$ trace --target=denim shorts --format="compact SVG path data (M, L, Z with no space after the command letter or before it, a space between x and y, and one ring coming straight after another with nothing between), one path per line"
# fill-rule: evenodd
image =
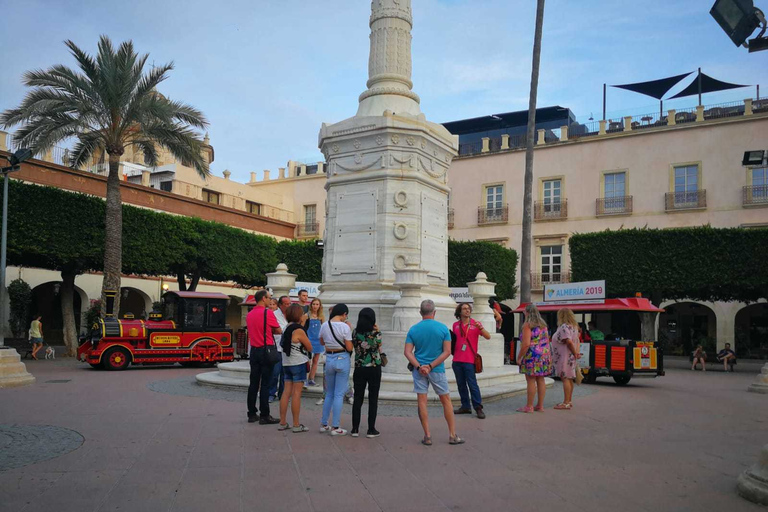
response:
M446 373L441 373L431 372L426 376L420 374L418 370L413 370L412 372L414 383L414 392L417 394L427 394L429 385L431 383L433 389L438 396L449 394L448 382Z
M287 366L283 366L284 380L292 382L302 382L307 380L307 374L306 363L303 363L299 365Z

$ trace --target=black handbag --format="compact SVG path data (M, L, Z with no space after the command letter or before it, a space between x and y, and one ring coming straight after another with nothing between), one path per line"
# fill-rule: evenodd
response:
M267 340L266 336L267 332L267 309L265 306L264 319L264 339L266 360L269 365L275 365L282 360L282 356L278 351L274 339L274 335L272 338L273 344L271 345L267 344Z

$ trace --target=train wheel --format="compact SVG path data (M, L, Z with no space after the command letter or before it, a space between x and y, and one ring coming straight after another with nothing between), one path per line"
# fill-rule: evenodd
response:
M125 370L130 365L130 357L128 351L125 349L118 346L107 351L102 357L102 362L105 369L113 371Z
M628 384L631 380L631 376L614 376L613 378L617 385L623 386Z

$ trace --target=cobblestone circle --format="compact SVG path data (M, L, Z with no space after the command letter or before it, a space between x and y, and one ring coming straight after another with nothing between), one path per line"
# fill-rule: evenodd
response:
M221 388L199 385L194 376L189 375L173 379L150 382L146 385L150 390L160 393L181 396L220 400L242 403L244 410L247 394L246 390ZM489 417L516 414L516 409L526 404L526 396L522 394L488 403L484 410ZM378 416L408 417L416 415L416 405L404 405L380 404L378 410ZM552 388L548 388L545 400L545 407L550 408L563 400L562 384L557 380ZM595 385L587 385L575 386L574 390L575 406L580 397L586 396L598 392L603 383ZM301 411L313 412L322 412L322 406L316 405L316 398L302 398ZM430 417L443 417L442 407L437 406L429 406L428 411ZM270 404L271 414L276 417L279 412L279 404L275 402ZM351 414L351 405L344 401L344 414ZM366 414L367 404L363 404L363 414ZM609 386L614 384L604 383Z
M61 427L46 425L38 425L0 424L0 471L24 467L28 465L58 457L78 449L84 443L84 438L78 432Z

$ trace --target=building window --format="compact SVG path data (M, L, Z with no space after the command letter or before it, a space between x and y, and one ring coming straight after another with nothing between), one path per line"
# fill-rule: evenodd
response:
M672 172L672 191L667 197L666 206L667 210L678 210L694 208L702 208L706 207L706 191L700 188L701 184L700 167L698 163L689 164L674 166Z
M561 282L562 259L562 245L555 246L545 246L541 247L541 280L542 284L551 283L557 283Z
M249 201L246 201L246 208L249 213L257 215L261 215L261 204Z
M603 197L598 202L597 215L604 215L624 213L628 213L632 211L631 199L627 194L627 173L624 171L607 173L603 173Z
M504 184L497 184L495 185L488 185L484 187L484 206L478 207L478 225L482 225L494 223L506 223L508 220L508 209L504 201Z
M503 185L495 185L486 187L486 208L489 210L501 209L503 206Z
M626 196L626 172L618 172L616 173L611 173L605 174L604 197L607 198L622 198Z
M687 166L675 167L674 172L674 190L675 194L693 193L697 192L699 187L698 178L698 165L689 165Z
M203 201L208 202L206 203L216 204L216 205L220 204L220 197L219 193L204 189L203 188L202 197Z
M744 188L744 206L755 205L759 205L763 206L768 204L768 169L767 167L749 169L750 185Z
M547 180L543 182L543 195L544 213L559 212L561 201L561 182L560 178L555 180Z
M304 205L304 216L306 224L312 224L316 223L316 209L317 211L316 205Z
M164 182L160 182L160 190L168 192L172 192L172 188L173 182L171 181L162 181Z

